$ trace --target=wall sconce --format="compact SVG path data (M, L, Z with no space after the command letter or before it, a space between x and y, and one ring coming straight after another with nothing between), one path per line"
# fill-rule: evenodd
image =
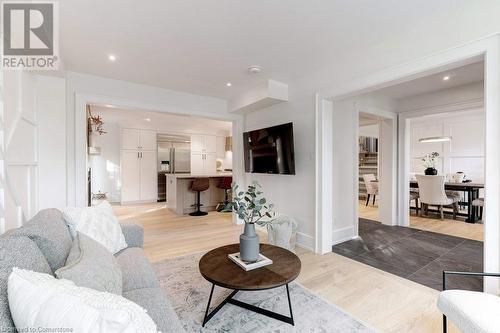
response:
M224 139L226 139L225 142L225 151L232 151L232 137L229 136Z

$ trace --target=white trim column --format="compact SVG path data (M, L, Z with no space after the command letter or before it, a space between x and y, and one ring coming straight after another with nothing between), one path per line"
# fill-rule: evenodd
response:
M332 153L333 141L333 133L332 124L333 126L332 109L333 105L330 100L322 99L316 94L316 191L316 219L315 242L315 252L319 254L324 254L332 251L333 223L333 213L332 209L333 201L333 183L332 179L333 173Z
M491 41L485 56L485 168L485 196L484 219L484 270L487 272L500 272L500 158L500 153L498 147L500 140L500 40L496 38ZM484 290L498 294L500 290L500 284L498 279L490 278L485 278L484 283Z

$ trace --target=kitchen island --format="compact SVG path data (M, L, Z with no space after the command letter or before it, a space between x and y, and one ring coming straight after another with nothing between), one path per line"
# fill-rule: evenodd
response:
M202 174L204 175L186 173L174 174L166 174L167 190L167 208L179 215L183 215L195 211L195 208L191 206L196 203L196 192L191 191L190 189L192 181L196 178L209 178L210 182L210 188L203 192L201 192L200 198L202 205L201 210L206 211L214 211L218 203L224 201L224 190L218 188L218 186L222 177L232 177L232 172L219 172L211 174Z

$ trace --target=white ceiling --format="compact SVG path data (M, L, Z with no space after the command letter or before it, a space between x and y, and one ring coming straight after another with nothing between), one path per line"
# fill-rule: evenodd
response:
M396 100L441 90L460 86L484 80L484 62L481 61L431 75L405 82L400 84L375 91L373 94L382 96ZM450 77L446 82L442 78L446 76Z
M402 35L447 16L453 10L466 10L471 4L470 0L421 0L417 1L387 0L306 0L152 0L148 1L126 0L65 0L59 2L61 14L60 44L64 69L216 97L229 98L249 88L261 80L270 78L287 83L321 68L339 59L363 53L371 46L383 44L398 34ZM261 65L263 70L262 74L251 76L245 72L250 65ZM117 61L112 63L106 58L111 53L116 55ZM234 84L230 88L225 85L229 80Z
M123 109L110 107L91 105L91 113L94 115L99 115L103 118L104 126L108 123L113 123L117 124L121 127L151 129L157 130L159 133L170 134L213 134L226 136L230 135L232 126L231 122L221 121L198 117L184 116L160 112L131 109Z

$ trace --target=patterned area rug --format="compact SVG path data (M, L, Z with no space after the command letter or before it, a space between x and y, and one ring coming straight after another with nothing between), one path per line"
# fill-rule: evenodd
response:
M187 332L311 332L374 332L372 330L334 305L325 301L297 283L290 284L290 290L295 326L246 310L231 304L226 304L203 328L201 327L210 291L211 284L202 277L198 270L198 263L203 253L169 259L153 265L163 289L177 313ZM289 315L287 299L285 287L270 290L249 292L244 290L237 294L235 298L284 315ZM218 305L232 291L215 286L211 309Z

